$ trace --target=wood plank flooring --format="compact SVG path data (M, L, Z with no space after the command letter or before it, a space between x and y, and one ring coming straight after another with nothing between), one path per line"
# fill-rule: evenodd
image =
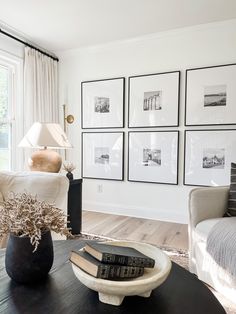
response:
M126 240L139 241L157 245L160 246L170 247L187 250L188 248L188 240L187 225L183 224L173 223L147 219L107 214L89 211L83 211L82 216L82 232L122 240Z

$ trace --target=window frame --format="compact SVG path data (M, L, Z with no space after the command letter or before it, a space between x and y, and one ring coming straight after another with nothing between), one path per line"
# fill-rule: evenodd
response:
M9 145L10 153L10 171L19 171L23 169L24 161L24 156L22 148L19 148L18 145L20 141L23 137L23 59L1 50L0 51L0 65L9 69L10 70L9 77L10 100L9 103L10 119L8 122L10 133L10 141Z

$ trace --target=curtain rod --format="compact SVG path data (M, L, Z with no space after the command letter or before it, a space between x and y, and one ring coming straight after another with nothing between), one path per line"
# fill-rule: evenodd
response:
M29 47L34 49L47 56L58 62L59 60L58 58L51 55L36 47L16 37L4 31L0 28L0 33L2 33L2 34L11 38Z

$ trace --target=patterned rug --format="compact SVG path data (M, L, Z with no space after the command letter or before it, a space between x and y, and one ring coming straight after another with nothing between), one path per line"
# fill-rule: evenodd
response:
M184 268L188 270L188 255L187 251L168 247L158 247L161 249L169 256L171 260L179 265ZM208 286L208 287L219 301L225 309L226 313L229 314L236 314L236 305L231 302L217 292L212 288ZM80 237L84 240L103 240L107 241L122 240L120 239L114 239L102 236L100 236L92 234L83 233L83 234L77 237L81 238Z

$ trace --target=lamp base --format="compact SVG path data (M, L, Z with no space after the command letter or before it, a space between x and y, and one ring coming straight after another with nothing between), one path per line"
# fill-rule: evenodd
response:
M31 171L38 171L49 172L58 173L60 170L62 163L62 159L60 155L56 152L48 149L44 149L34 152L32 155L29 159L28 162L29 167Z

